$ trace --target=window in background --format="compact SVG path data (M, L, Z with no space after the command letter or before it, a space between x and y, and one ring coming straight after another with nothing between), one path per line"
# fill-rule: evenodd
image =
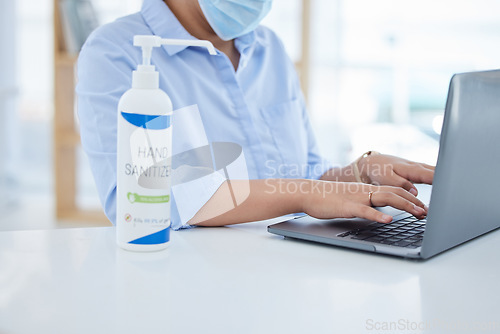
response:
M0 53L0 158L0 211L11 205L16 200L17 184L16 166L18 134L17 133L18 118L16 113L18 92L15 63L16 59L15 55L16 41L13 33L15 30L15 2L0 2L0 43L2 46Z
M310 0L312 5L311 30L311 83L309 101L309 109L320 145L324 154L336 163L345 164L351 161L366 150L373 149L435 164L437 156L439 134L446 100L449 81L454 73L460 72L500 68L500 3L494 0L462 1L445 0L441 1L353 0ZM263 21L279 34L294 61L300 60L300 15L302 0L275 0L270 15Z
M441 1L353 0L313 0L312 41L312 80L310 110L317 128L321 145L328 156L340 163L346 163L368 149L375 149L392 154L433 163L437 157L438 139L450 79L453 73L496 68L500 67L500 3L494 0L462 1L445 0Z

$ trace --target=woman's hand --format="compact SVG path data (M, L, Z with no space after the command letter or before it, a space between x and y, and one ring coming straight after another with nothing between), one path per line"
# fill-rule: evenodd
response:
M310 180L309 188L305 191L302 197L302 211L316 218L324 219L335 218L352 218L357 217L384 223L388 223L392 221L392 217L374 209L373 206L391 206L395 208L409 212L418 218L424 218L427 213L427 207L418 199L412 194L406 190L398 186L381 186L369 185L361 183L324 181Z
M402 188L394 186L378 186L352 182L339 182L304 179L263 179L259 180L234 180L224 182L217 191L189 222L190 225L217 226L262 220L298 212L304 212L314 217L323 219L359 217L388 224L393 218L374 209L373 206L392 206L398 209L406 211L422 219L427 213L427 209L422 202L413 195Z
M413 183L419 183L432 184L435 167L426 164L414 162L394 156L381 154L373 154L368 156L360 158L357 162L361 178L366 183L377 185L384 185L400 187L408 191L416 196L418 192Z

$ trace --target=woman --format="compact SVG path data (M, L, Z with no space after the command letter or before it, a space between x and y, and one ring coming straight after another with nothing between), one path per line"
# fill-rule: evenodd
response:
M416 197L417 191L413 183L432 183L434 167L374 152L368 152L347 167L334 167L321 157L309 122L296 73L280 41L272 31L258 24L271 8L272 0L145 0L140 12L120 19L100 28L91 35L82 50L79 58L77 91L83 148L88 155L104 209L109 219L116 222L116 110L119 98L131 86L131 73L141 61L141 50L132 46L133 35L156 35L166 38L210 40L219 52L215 57L196 47L166 47L153 53L152 61L160 73L160 86L171 98L175 109L194 107L199 113L208 142L230 142L241 146L247 166L248 180L229 180L216 173L188 187L189 191L173 190L172 225L174 229L196 225L215 226L260 220L297 212L304 212L318 218L359 217L388 223L393 218L376 210L372 206L393 206L423 218L428 210ZM173 144L189 142L194 132L175 133L175 116Z

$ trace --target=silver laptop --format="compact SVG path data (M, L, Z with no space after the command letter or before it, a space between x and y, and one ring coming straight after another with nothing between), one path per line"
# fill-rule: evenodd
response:
M500 113L500 70L457 74L452 77L449 90L440 142L439 154L432 189L427 219L419 220L407 213L396 214L391 224L385 224L359 219L342 219L320 220L306 215L284 222L268 226L269 232L291 238L299 239L410 258L426 259L500 227Z

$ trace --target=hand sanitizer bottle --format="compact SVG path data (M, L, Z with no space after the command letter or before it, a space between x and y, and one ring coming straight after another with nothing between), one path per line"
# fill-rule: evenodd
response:
M136 251L154 251L167 248L170 237L170 200L172 144L172 103L167 94L159 89L159 74L151 63L152 48L166 44L175 45L202 46L207 48L210 54L216 54L213 46L209 41L163 39L157 36L141 36L134 36L134 45L142 47L143 63L133 72L132 87L121 98L118 105L117 164L117 195L116 236L118 245L124 249Z

